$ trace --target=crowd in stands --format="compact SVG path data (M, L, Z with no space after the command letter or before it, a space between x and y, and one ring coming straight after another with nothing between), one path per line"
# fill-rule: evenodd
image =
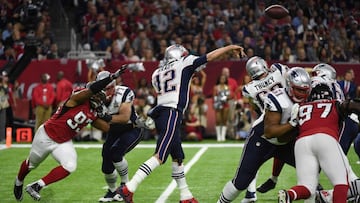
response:
M137 0L131 1L100 0L83 2L80 10L85 11L79 15L79 25L84 43L90 43L93 50L107 51L113 54L113 60L162 60L165 46L175 43L183 44L192 54L200 54L231 43L244 45L249 56L257 55L267 60L279 60L285 62L324 62L328 63L339 62L359 62L360 38L360 28L358 24L360 20L360 3L355 1L323 1L319 0L303 1L282 1L276 2L285 6L290 12L289 16L280 20L270 19L264 14L264 10L269 4L262 0L254 1L239 0L235 1L228 0L224 1L209 0L199 1L172 0L142 1Z

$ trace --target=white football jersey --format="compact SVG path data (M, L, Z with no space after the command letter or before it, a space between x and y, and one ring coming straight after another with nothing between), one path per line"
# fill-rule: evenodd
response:
M284 66L280 64L274 64L269 72L267 76L259 80L253 80L249 83L244 86L242 90L242 94L246 97L251 99L256 106L257 106L262 113L264 109L264 101L268 92L278 88L284 88L286 84L285 79L285 74L287 71L287 66Z
M281 112L281 119L280 124L284 124L288 122L291 116L292 107L294 103L288 95L285 89L286 88L279 88L270 92L269 92L265 100L265 109L274 112ZM282 145L286 143L282 143L278 142L277 138L270 138L272 139L267 139L270 143L278 145Z
M120 105L123 103L133 103L135 96L134 92L128 87L126 86L121 86L117 85L116 87L115 85L115 92L110 103L107 107L107 113L109 113L111 115L118 114ZM131 121L128 121L128 123L131 123Z
M152 73L152 84L157 93L157 105L169 107L177 109L183 112L187 107L189 100L189 96L190 82L193 75L195 71L197 71L205 66L200 66L207 62L206 55L200 57L192 55L187 55L189 56L184 57L179 60L167 63L162 65Z

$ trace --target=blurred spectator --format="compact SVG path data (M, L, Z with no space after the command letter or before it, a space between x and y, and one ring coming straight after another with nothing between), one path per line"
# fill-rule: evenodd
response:
M346 62L347 60L346 54L345 53L343 49L338 45L336 45L335 48L334 52L332 54L331 58L332 62Z
M346 71L344 75L344 79L339 81L338 82L341 88L342 89L346 99L354 99L356 98L357 90L357 85L353 82L354 76L355 78L354 73L352 69L350 69Z
M185 121L185 140L196 141L200 141L203 139L203 135L204 129L200 122L198 118L195 114L195 110L194 108L190 108L190 110L186 116Z
M126 50L125 56L125 60L128 61L137 62L135 61L140 61L140 59L138 55L137 56L133 48L130 48Z
M52 43L50 47L50 49L47 54L46 57L48 59L58 59L63 57L64 56L60 53L59 52L58 48L57 43Z
M247 107L243 107L241 103L237 103L236 105L235 114L235 118L234 123L236 135L235 138L237 140L245 140L249 135L250 130L253 121L252 114L251 110Z
M139 60L144 61L156 61L156 59L154 55L153 50L150 48L146 48L143 53L145 54L141 57L141 59Z
M14 119L13 110L17 108L16 96L14 93L14 84L13 86L10 82L9 84L9 79L8 75L6 71L2 71L2 73L0 77L2 77L3 82L2 83L3 89L4 87L7 91L8 97L8 101L9 105L6 109L6 126L9 127L13 128L14 126Z
M294 56L291 52L291 48L287 46L286 47L282 49L282 53L279 58L281 62L286 64L287 63L294 63L296 58L295 55Z
M140 95L142 96L136 96L136 100L135 109L138 115L141 117L146 119L147 118L147 114L150 109L151 109L151 105L149 105L147 101L147 97L144 95ZM143 132L143 140L148 140L152 138L155 134L156 133L152 131L154 130L151 130L144 128L142 134Z
M39 84L35 86L32 92L32 107L34 108L35 118L35 126L34 130L36 131L39 127L41 125L47 120L50 118L53 109L52 106L54 104L55 98L55 92L53 87L49 82L50 77L49 74L45 73L41 75L41 79Z
M73 90L72 84L69 80L64 77L64 73L63 71L59 71L57 74L56 94L55 104L56 106L57 107L61 105L68 99L71 94Z
M0 143L4 143L5 142L6 130L7 115L6 110L10 107L9 100L9 90L7 86L6 88L6 83L5 79L6 75L5 74L1 74L0 77Z
M156 31L163 32L165 32L167 29L169 25L169 23L167 17L163 14L162 7L160 5L156 8L156 12L151 18L151 25L154 25L156 27Z

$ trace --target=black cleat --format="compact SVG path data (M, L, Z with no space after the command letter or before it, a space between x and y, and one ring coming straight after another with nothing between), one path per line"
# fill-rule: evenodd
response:
M34 200L39 201L40 201L41 195L40 197L39 191L43 188L36 182L31 184L30 184L26 186L26 191Z
M18 187L15 183L14 186L13 192L15 197L17 201L22 201L23 197L23 184L19 186Z
M269 178L268 180L257 188L257 191L261 193L265 193L275 188L276 184L273 180Z

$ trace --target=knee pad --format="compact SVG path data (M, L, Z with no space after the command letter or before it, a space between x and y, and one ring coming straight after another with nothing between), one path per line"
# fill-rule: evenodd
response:
M75 162L69 161L65 163L62 163L63 168L69 172L70 173L74 172L75 171L77 167L77 163Z

